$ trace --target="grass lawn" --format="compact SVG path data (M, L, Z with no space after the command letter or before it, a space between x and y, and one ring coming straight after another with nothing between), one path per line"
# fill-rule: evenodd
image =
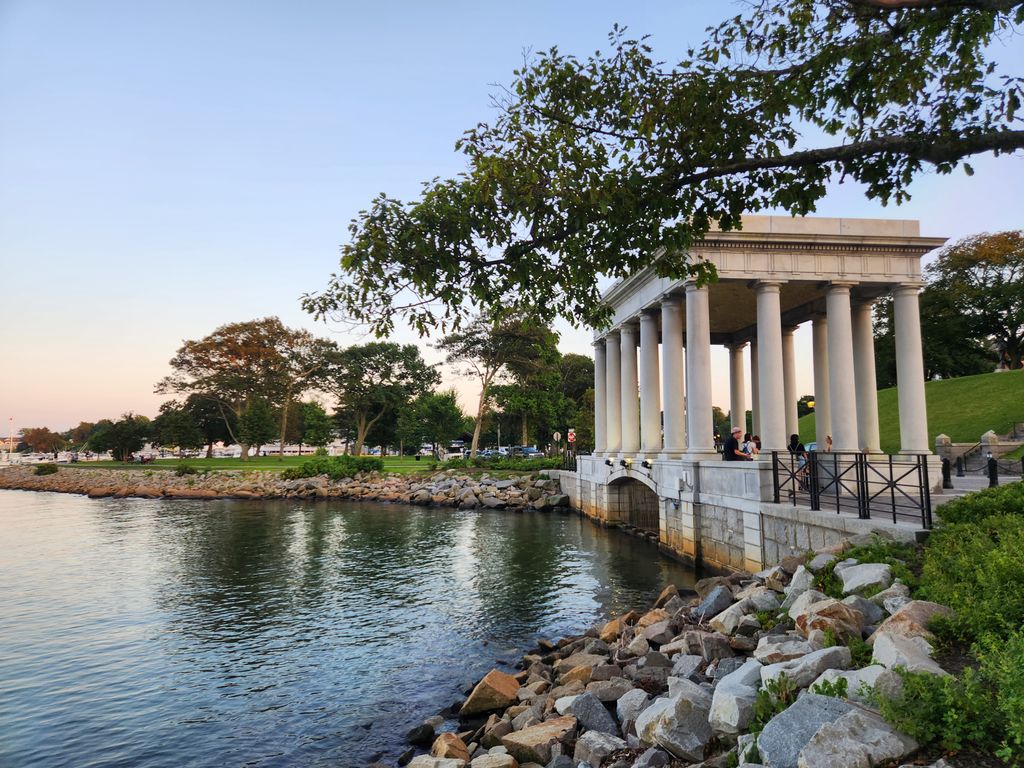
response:
M236 458L195 458L179 459L175 458L159 459L149 464L127 464L114 461L83 462L70 465L60 465L76 469L141 469L174 470L179 464L184 463L201 471L245 470L272 471L280 471L286 468L298 466L311 458L307 456L287 456L280 458L276 456L253 457L246 461ZM399 457L385 457L384 462L385 470L394 473L409 473L430 470L431 462L430 457L423 457L419 462L413 457Z
M933 448L936 435L946 434L955 442L978 442L982 434L991 429L998 434L1007 434L1015 422L1024 422L1024 370L979 375L926 383L929 443ZM886 453L895 453L900 449L899 418L896 387L878 391L878 400L881 446ZM815 437L815 418L813 413L800 418L800 434L803 441L813 441Z

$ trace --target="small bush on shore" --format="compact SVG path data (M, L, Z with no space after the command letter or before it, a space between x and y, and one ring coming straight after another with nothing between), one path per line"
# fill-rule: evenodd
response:
M34 466L34 475L48 475L57 473L58 469L57 465L52 463L42 463Z
M1024 483L1011 483L977 492L943 504L939 513L944 524L949 525L957 523L980 523L987 518L995 516L1009 515L1024 516Z
M174 473L178 476L194 475L198 473L198 470L187 462L181 461L175 467Z
M379 472L384 470L384 463L382 459L374 457L358 457L346 455L332 457L324 456L316 456L297 467L288 468L282 472L282 477L287 480L291 480L325 475L335 480L352 477L361 472Z

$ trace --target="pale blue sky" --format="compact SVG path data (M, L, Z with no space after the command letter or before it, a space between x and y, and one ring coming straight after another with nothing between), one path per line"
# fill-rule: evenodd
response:
M558 47L583 55L604 44L612 23L626 23L635 33L653 33L658 55L672 60L703 37L703 29L738 8L731 3L692 2L347 3L337 2L0 0L0 281L6 317L0 337L0 412L20 426L43 425L59 428L132 410L153 415L162 399L151 391L182 339L202 337L220 324L272 314L351 344L359 338L316 324L297 306L300 294L324 287L351 217L381 191L409 199L424 179L453 174L463 167L452 146L463 130L491 117L493 83L508 83L526 48ZM985 229L1019 228L1024 159L976 160L977 177L930 177L917 184L912 204L888 210L865 200L856 188L839 188L818 209L821 215L921 218L923 234L958 236ZM563 348L587 352L588 332L565 330ZM726 404L727 382L716 374L716 403ZM1006 53L1024 70L1018 50Z

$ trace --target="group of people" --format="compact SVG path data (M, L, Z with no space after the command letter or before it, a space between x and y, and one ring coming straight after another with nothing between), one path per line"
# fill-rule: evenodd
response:
M761 441L759 436L743 432L742 428L736 426L731 429L730 435L723 444L723 460L730 461L753 461L760 452Z

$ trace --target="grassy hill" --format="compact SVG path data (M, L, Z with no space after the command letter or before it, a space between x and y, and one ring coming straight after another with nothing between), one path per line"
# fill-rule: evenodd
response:
M933 447L937 434L948 434L954 442L977 442L982 434L991 428L1001 435L1007 433L1015 422L1024 422L1024 370L1009 372L985 374L926 383L929 443ZM891 388L878 391L878 399L881 445L883 451L891 453L899 451L899 417L896 388ZM799 420L801 440L810 441L815 440L815 415L811 414Z

